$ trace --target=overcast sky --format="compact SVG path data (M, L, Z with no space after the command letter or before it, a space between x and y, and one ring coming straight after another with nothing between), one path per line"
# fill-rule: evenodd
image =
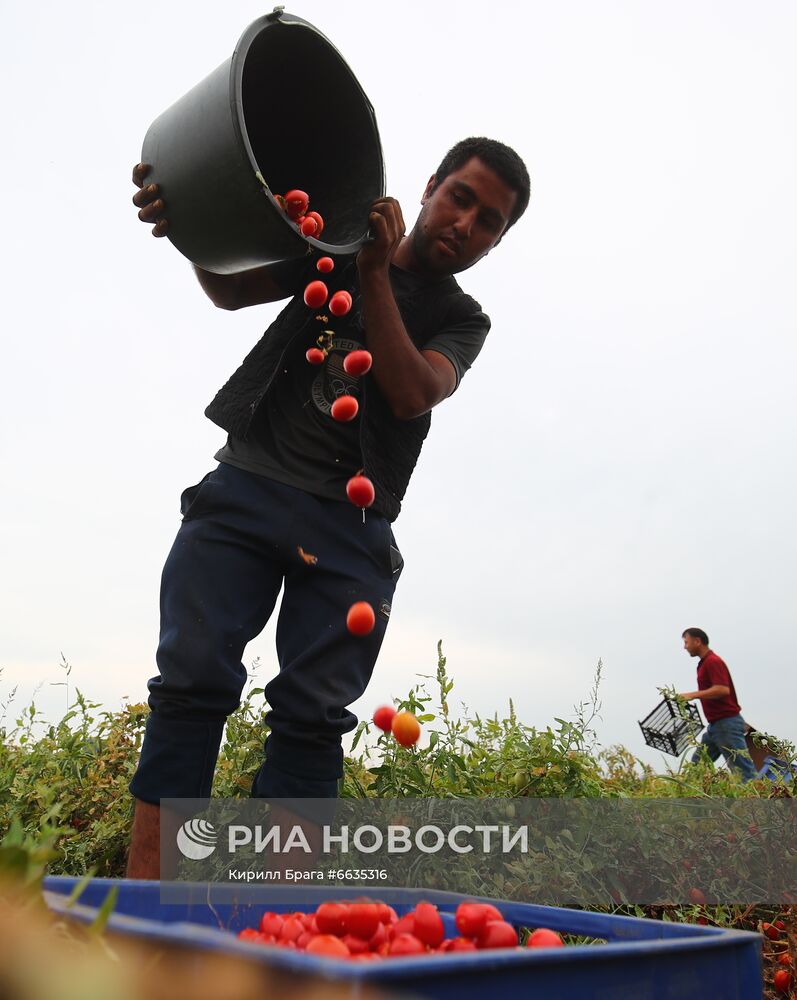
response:
M681 630L700 625L731 668L744 715L756 727L795 740L795 348L797 8L788 2L407 2L307 1L287 9L313 23L339 48L375 105L389 185L411 223L427 179L449 146L468 134L495 136L519 150L533 178L530 209L497 250L460 279L493 319L486 347L454 396L440 405L394 530L406 561L381 657L367 695L354 708L361 716L434 670L440 638L455 682L454 698L482 714L505 713L511 697L522 721L543 728L588 694L599 657L603 662L601 744L621 743L657 765L666 759L645 749L637 723L656 705L659 685L695 688L695 664L682 649ZM231 55L242 30L268 8L241 0L215 4L171 0L154 14L102 2L4 4L2 214L3 297L0 702L18 684L17 705L33 697L52 721L64 710L61 652L73 666L70 682L107 707L144 699L155 668L160 570L179 526L179 493L210 470L224 434L202 410L276 314L276 305L224 313L204 298L186 258L136 219L130 174L150 122ZM264 684L276 667L272 625L245 652Z

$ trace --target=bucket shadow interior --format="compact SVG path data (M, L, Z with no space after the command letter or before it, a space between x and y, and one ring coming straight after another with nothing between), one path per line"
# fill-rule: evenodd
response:
M299 24L273 24L254 39L245 57L242 75L242 105L243 121L252 155L272 194L282 194L295 187L308 192L311 210L318 211L326 222L321 241L342 246L363 238L367 234L369 205L383 193L383 173L380 144L370 104L351 71L335 49L318 33Z

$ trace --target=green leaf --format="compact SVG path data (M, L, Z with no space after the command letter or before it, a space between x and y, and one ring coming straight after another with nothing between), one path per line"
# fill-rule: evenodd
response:
M118 895L118 886L115 885L110 891L99 909L97 915L91 925L90 930L95 933L100 934L103 932L110 917L115 907Z

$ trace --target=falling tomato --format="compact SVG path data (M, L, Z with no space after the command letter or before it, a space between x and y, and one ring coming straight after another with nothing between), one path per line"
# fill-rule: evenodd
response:
M369 634L373 630L375 623L375 615L373 609L369 603L365 601L354 602L347 614L346 624L349 631L353 634L359 636L364 636Z
M316 262L316 267L319 272L328 273L332 271L335 265L333 258L326 256L321 258Z
M375 498L375 490L372 481L367 477L359 474L348 480L346 490L348 499L356 506L362 508L370 507L373 503Z
M332 295L329 302L329 309L332 314L340 317L345 315L351 310L352 304L352 298L349 292L343 290L339 290Z
M304 293L304 301L307 306L314 309L319 308L325 303L328 295L328 289L324 282L316 280L309 283L306 287Z
M368 372L372 365L372 356L368 350L353 350L346 355L343 362L344 370L349 374L353 376L358 377ZM330 310L333 304L330 301Z
M357 414L359 406L356 398L347 394L341 396L332 403L331 410L331 416L336 420L342 422L347 422L353 419Z
M391 706L385 705L377 708L373 714L373 721L376 726L385 732L390 732L393 719L397 713L395 709Z
M421 727L415 715L407 711L401 711L393 719L391 726L392 733L399 744L405 747L413 746L419 739L421 731Z

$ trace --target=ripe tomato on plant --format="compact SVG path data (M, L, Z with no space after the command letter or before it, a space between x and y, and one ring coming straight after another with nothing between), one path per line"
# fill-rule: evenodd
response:
M706 903L706 898L702 890L696 887L689 888L688 896L691 901L696 904L703 905Z
M773 984L776 990L785 994L789 992L792 978L790 972L784 969L780 969L775 972L773 979Z
M413 746L419 739L421 732L420 724L414 714L406 711L401 711L393 718L391 726L392 733L399 744L405 747Z

